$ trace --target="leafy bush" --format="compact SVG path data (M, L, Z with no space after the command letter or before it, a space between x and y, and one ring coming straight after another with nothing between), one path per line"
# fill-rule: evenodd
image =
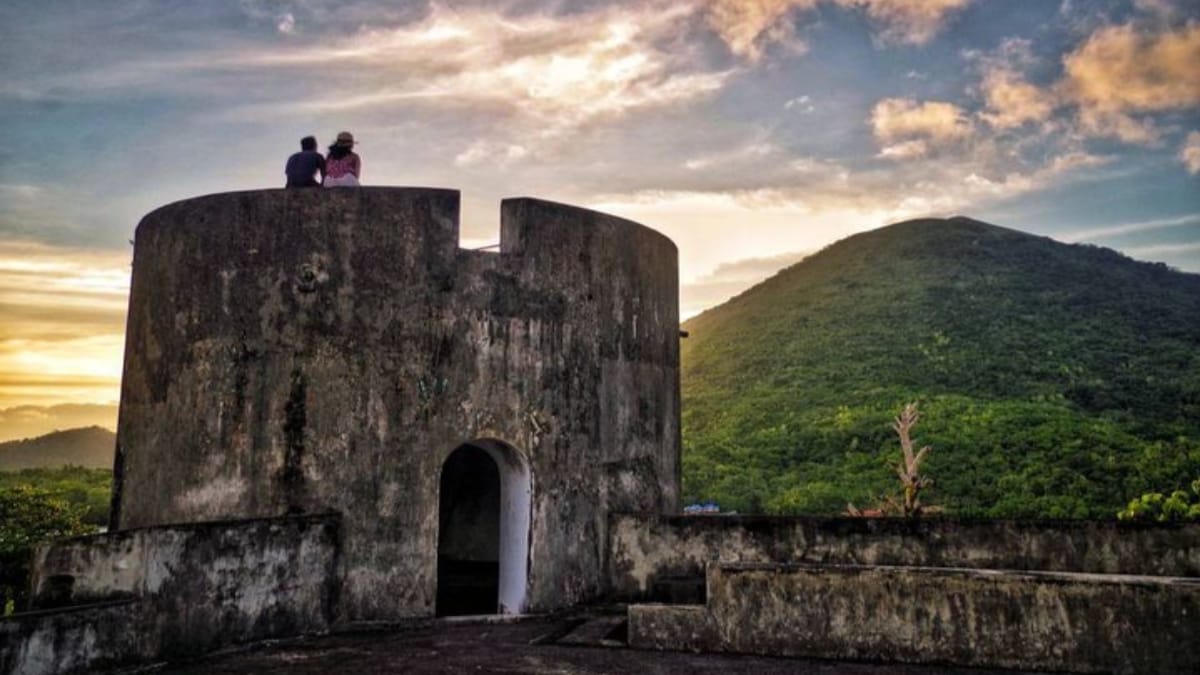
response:
M1147 493L1130 501L1126 508L1118 513L1118 518L1122 520L1151 520L1160 522L1181 521L1200 521L1200 479L1191 483L1191 493L1184 490L1175 490L1168 496L1158 492Z

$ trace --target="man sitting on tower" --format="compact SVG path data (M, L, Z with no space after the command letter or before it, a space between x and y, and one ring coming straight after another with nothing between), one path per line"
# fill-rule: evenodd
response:
M326 170L325 158L317 150L317 142L314 136L305 136L301 141L301 151L290 156L285 167L285 173L287 177L286 187L290 188L303 187L320 187L324 182ZM315 177L320 174L320 181Z

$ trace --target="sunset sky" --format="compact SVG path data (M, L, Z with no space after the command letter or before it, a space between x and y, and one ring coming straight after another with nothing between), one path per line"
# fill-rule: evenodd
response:
M0 13L0 440L115 419L133 230L141 215L164 203L206 193L282 186L284 161L307 133L326 145L343 128L358 137L365 184L441 186L463 190L465 246L496 242L501 197L533 196L587 206L638 220L671 236L680 246L684 315L712 306L836 239L906 218L960 214L1068 242L1089 242L1200 273L1200 2L1179 0L794 0L395 2L296 0L180 1L4 0Z

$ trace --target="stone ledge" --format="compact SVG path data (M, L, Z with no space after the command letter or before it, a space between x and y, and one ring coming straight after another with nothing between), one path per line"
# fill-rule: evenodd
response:
M1141 576L910 567L786 564L712 564L708 570L708 604L703 608L688 606L635 605L630 607L630 645L654 648L853 660L883 661L1091 673L1194 673L1200 671L1200 645L1193 637L1200 632L1200 580Z
M886 565L1147 575L1200 578L1200 523L1130 523L1114 521L1027 521L936 518L926 519L710 515L676 516L642 513L614 513L609 516L608 585L614 599L624 601L663 600L653 595L655 581L671 577L703 577L705 564L718 562Z
M651 603L628 606L628 625L629 647L669 651L689 651L693 652L718 651L713 648L719 641L707 607L703 605L674 605Z

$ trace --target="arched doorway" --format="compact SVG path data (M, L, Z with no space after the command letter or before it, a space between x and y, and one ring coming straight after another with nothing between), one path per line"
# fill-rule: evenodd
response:
M524 610L528 565L530 506L530 474L527 465L514 449L503 443L491 440L477 440L459 446L447 458L442 467L439 497L438 577L436 612L439 616L504 613L519 613Z

